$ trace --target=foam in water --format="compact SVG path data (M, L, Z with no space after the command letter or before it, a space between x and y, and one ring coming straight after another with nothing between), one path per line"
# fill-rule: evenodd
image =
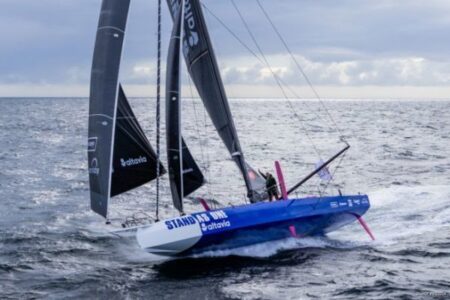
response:
M332 239L324 237L291 238L228 250L208 251L196 257L203 257L226 256L232 255L255 257L270 257L281 251L288 250L306 248L352 248L366 245L379 246L389 245L399 239L410 236L450 227L450 186L434 186L392 187L376 191L369 194L372 206L366 217L370 227L375 232L376 242L371 242L359 224L355 223L329 235Z
M371 208L364 217L374 234L376 239L375 245L385 245L394 244L406 238L440 230L447 230L450 225L450 186L442 185L434 186L395 186L379 190L369 193L369 197L371 202ZM342 239L351 238L361 242L368 239L362 232L355 232L355 226L349 226L329 235L335 238Z
M249 246L226 250L210 251L205 252L193 257L219 257L235 255L235 256L256 257L264 258L272 256L282 251L289 250L307 248L347 248L355 247L357 244L347 243L342 243L339 241L332 240L325 237L307 237L303 238L288 238L280 240L267 242Z
M357 222L327 235L331 238L323 237L289 238L250 246L226 250L208 251L192 257L225 257L230 255L249 257L270 257L281 251L306 248L336 248L345 249L363 246L387 246L407 237L445 228L450 226L450 186L441 186L392 187L371 192L369 196L372 206L365 218L376 237L376 241L372 242ZM166 260L171 258L152 255L142 251L132 239L118 239L118 251L132 261L145 261L152 262ZM93 232L100 233L100 227L89 227Z

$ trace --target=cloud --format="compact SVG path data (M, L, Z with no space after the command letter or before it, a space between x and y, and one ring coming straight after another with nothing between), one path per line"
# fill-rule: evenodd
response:
M450 30L450 2L446 0L390 0L368 1L351 0L333 1L260 0L313 83L319 86L365 87L422 86L448 86L450 82L450 40L447 35ZM60 92L75 86L74 93L87 90L89 82L93 48L101 0L3 0L0 12L0 35L2 39L0 50L0 85L5 90L9 85L8 94L17 91L20 96L20 86L55 88ZM155 83L156 31L156 2L141 0L132 0L120 79L129 85L151 85ZM277 89L269 68L254 58L207 10L205 16L226 85L256 86L270 90ZM290 85L300 88L306 85L293 63L254 0L241 0L236 2L268 59L275 73ZM220 1L202 0L204 4L218 17L254 52L259 53L229 0ZM163 58L165 58L171 26L167 11L164 7L163 16Z
M324 62L311 60L296 54L296 59L312 83L316 85L336 85L353 86L380 85L384 86L415 85L419 86L450 85L450 62L444 62L426 59L422 57L404 57L380 59L367 59L331 62ZM231 59L221 62L223 76L225 83L230 84L277 84L269 68L263 64L257 63L245 65L244 61L255 61L251 58L247 57L235 60ZM291 85L303 85L308 84L289 55L276 55L267 57L273 71L284 82Z

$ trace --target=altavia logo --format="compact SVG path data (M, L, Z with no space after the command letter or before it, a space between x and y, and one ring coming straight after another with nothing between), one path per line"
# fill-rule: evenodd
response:
M184 41L185 45L188 43L190 47L194 47L198 44L199 40L198 34L196 30L196 24L195 19L193 15L192 8L190 0L186 0L185 3L185 15L184 17L186 22L187 28L185 27L184 31L187 36Z
M184 19L185 23L183 37L184 40L183 45L183 50L185 55L189 53L189 49L197 45L199 41L199 36L196 29L196 21L192 9L191 0L185 0ZM170 4L171 10L173 16L177 16L180 9L181 4L180 0L171 0Z
M123 168L137 165L145 163L147 163L147 159L145 156L141 156L138 158L130 158L126 160L122 158L120 160L121 165Z
M190 49L198 44L199 40L199 36L196 29L196 21L192 9L191 0L185 0L184 19L185 23L183 37L183 49L184 55L188 54ZM181 0L171 0L170 4L170 8L173 16L176 17L181 9Z
M231 225L230 221L226 220L223 220L219 222L212 222L209 224L201 223L201 229L204 233L204 231L208 231L222 229L228 227L232 226Z
M91 161L90 166L88 172L89 170L89 174L98 175L99 175L100 171L99 167L98 166L98 162L97 158L94 157Z

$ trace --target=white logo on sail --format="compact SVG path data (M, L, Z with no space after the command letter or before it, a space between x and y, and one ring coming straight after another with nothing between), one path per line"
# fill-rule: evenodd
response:
M95 152L96 150L97 142L98 138L96 137L89 137L88 140L88 152Z
M184 29L184 37L185 35L184 42L184 51L186 55L189 51L189 48L191 48L197 45L199 41L199 37L197 32L196 29L196 23L193 14L191 5L190 0L186 0L185 3L185 13L184 17L186 22L186 25Z
M145 163L147 163L147 159L145 156L141 156L138 158L130 158L126 160L122 158L120 160L121 166L125 168L126 167L134 166L137 165Z
M198 44L199 40L199 36L196 29L196 22L193 14L190 0L186 0L185 3L184 19L185 23L183 37L183 49L184 55L188 54L190 49ZM180 9L180 0L171 0L171 9L173 17L177 16Z
M100 170L98 167L98 162L97 158L94 157L91 162L89 170L88 169L89 174L98 175Z

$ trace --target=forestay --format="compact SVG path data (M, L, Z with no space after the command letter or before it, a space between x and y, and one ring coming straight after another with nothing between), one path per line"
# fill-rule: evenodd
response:
M265 189L264 180L246 164L234 123L212 46L199 0L185 0L184 19L183 50L189 73L215 127L226 147L242 173L248 192L251 201L256 201L263 198ZM167 0L172 17L175 21L176 14L179 10L181 0Z

